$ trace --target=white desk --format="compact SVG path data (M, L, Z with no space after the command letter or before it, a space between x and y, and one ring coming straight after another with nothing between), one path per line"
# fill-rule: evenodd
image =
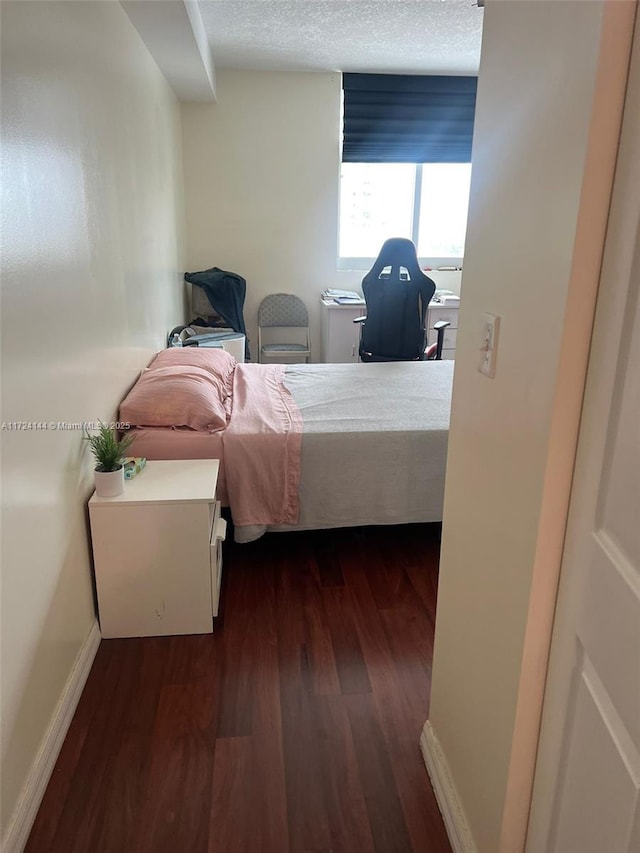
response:
M352 321L366 313L366 306L362 304L339 304L331 300L321 299L321 362L326 363L357 363L359 359L360 326Z

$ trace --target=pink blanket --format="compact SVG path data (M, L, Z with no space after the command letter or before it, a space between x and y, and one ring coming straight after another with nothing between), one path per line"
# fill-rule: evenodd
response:
M233 384L233 407L230 421L222 436L228 493L234 524L238 526L296 523L298 519L298 486L300 475L300 457L302 438L302 417L296 404L283 382L285 365L238 364L235 369Z

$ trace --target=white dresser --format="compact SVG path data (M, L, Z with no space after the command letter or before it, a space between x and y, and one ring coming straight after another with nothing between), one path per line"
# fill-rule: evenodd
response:
M94 494L89 504L101 636L107 638L207 633L213 632L213 618L217 616L222 572L222 543L226 534L226 522L220 515L220 502L215 499L219 464L217 460L180 460L176 461L150 461L136 477L126 482L123 495L102 498Z
M216 348L223 349L235 358L237 362L244 363L245 359L245 334L232 332L222 333L217 339L213 334L210 340L199 342L199 348Z
M339 304L331 300L321 299L321 362L326 363L358 363L359 356L360 325L352 321L367 312L364 304Z
M431 302L429 305L427 319L427 342L429 346L437 341L437 333L433 328L435 323L444 320L449 322L450 324L444 331L442 359L455 359L455 353L458 323L459 304L445 305L439 303Z
M221 339L217 344L221 348L223 349L235 358L237 362L244 363L245 359L245 335L239 333L235 333ZM215 346L216 344L211 345Z

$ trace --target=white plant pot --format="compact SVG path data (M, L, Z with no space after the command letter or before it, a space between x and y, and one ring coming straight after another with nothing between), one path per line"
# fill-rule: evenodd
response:
M110 472L103 472L95 469L95 482L96 494L100 497L114 497L124 493L124 467L122 464L116 471Z

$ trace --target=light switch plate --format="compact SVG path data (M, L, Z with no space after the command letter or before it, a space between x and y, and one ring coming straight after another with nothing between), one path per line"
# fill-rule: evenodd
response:
M496 315L486 313L482 315L480 359L478 368L480 372L491 378L495 376L498 341L499 337L500 317Z

